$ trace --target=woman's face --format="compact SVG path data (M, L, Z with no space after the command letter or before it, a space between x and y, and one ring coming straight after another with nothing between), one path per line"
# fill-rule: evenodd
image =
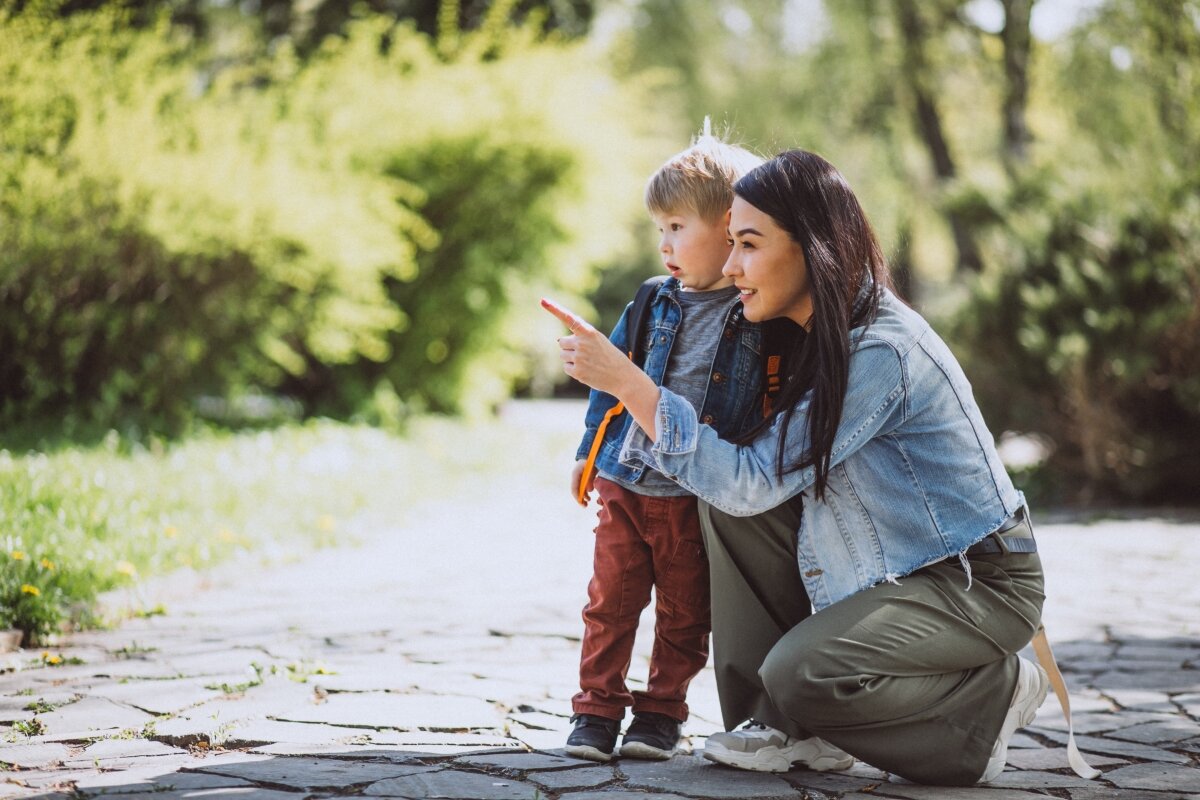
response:
M738 287L746 319L754 323L780 317L786 317L805 327L809 325L812 314L812 305L806 265L802 249L772 218L740 197L735 196L730 212L729 235L733 249L722 271Z

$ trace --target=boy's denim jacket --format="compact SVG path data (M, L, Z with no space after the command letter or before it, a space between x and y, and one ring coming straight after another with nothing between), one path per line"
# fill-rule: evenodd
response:
M763 512L802 492L805 498L797 544L800 575L817 610L879 582L896 580L934 562L958 555L997 529L1025 503L1001 463L966 378L950 350L922 317L884 290L875 322L852 330L848 388L831 455L831 465L824 500L813 500L814 468L791 472L778 479L775 464L781 417L750 445L739 446L719 439L715 431L700 424L691 407L667 390L661 390L656 416L658 440L653 444L637 425L630 432L623 453L624 464L653 466L688 490L727 513L744 517ZM785 463L794 463L807 444L808 396L798 403L786 438Z
M722 335L715 351L704 401L697 418L712 426L718 436L733 436L747 430L761 418L761 390L764 370L761 361L763 338L760 326L745 319L741 303L734 299L727 311ZM682 309L677 297L681 285L672 276L659 287L651 301L643 334L644 372L661 386L674 341L682 319ZM625 412L608 424L595 464L597 470L629 482L638 481L646 468L642 465L623 465L619 460L621 446L631 425L631 416ZM613 396L592 389L585 419L586 430L576 455L579 461L587 457L604 414L618 401ZM627 342L631 302L622 314L610 336L611 341L624 352L630 352ZM680 402L691 407L687 401L678 398Z

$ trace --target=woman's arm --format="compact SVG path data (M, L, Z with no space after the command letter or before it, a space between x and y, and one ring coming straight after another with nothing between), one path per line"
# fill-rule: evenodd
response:
M600 331L569 310L543 297L540 305L571 329L571 335L558 339L565 374L592 388L610 394L623 403L635 421L653 442L656 438L655 414L659 398L659 387Z
M739 445L720 439L711 427L698 423L696 412L688 402L664 388L655 410L657 435L652 442L635 429L631 430L622 455L622 462L650 466L726 513L744 517L766 511L814 485L815 467L778 474L776 468L779 443L783 441L785 466L800 462L808 445L808 398L802 399L796 406L784 437L782 415L776 415L771 426L750 444ZM895 429L904 420L906 409L902 364L898 352L887 344L860 345L851 355L848 388L831 455L831 466L836 466L872 439Z

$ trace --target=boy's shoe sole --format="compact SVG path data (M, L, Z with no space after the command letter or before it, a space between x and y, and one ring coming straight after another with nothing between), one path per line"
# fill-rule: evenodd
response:
M569 756L582 759L599 762L607 762L611 761L613 757L613 753L606 753L594 747L586 745L569 745L564 748L564 752Z
M815 737L810 739L800 740L782 747L766 746L749 753L731 750L718 743L706 744L703 755L706 759L721 764L747 770L766 772L786 772L792 770L794 764L799 764L810 770L818 772L847 769L855 763L854 757Z
M620 755L624 757L651 760L668 760L676 753L675 748L669 751L657 748L644 742L635 742L623 743L620 749Z

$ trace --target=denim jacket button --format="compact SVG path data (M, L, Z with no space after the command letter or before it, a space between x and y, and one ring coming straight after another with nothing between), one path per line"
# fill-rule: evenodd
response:
M713 383L723 383L724 379L723 373L715 372L711 375Z
M713 415L707 414L701 420L703 424L711 426L715 424L715 419Z

